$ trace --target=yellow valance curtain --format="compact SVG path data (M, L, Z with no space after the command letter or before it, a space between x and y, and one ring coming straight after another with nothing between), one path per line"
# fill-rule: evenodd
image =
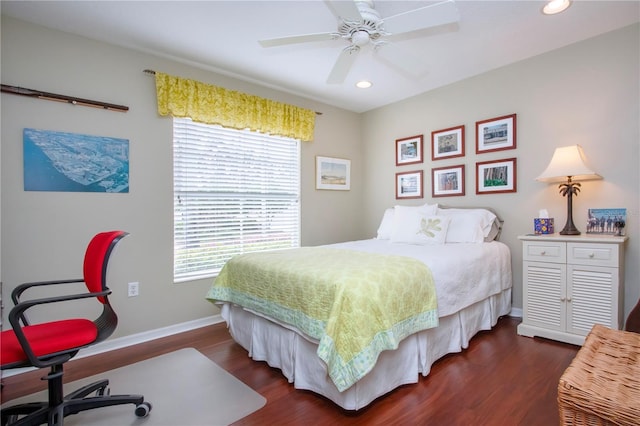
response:
M315 111L310 110L235 91L230 90L196 81L155 72L158 112L162 116L170 115L176 117L190 117L193 121L211 124L217 124L222 126L241 130L246 129L308 141L314 140Z

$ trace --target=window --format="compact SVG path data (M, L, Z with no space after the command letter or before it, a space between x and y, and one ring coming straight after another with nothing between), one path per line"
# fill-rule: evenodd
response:
M258 251L299 247L300 209L300 141L295 139L266 135L246 130L240 131L196 122L182 118L174 118L174 281L183 281L215 276L229 258L237 254Z

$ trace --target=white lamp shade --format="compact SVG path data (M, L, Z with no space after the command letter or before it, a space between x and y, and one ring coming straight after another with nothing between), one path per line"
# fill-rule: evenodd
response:
M584 154L580 145L569 146L556 148L553 156L548 166L536 180L544 182L557 182L566 181L569 176L573 181L577 181L601 179L603 178L593 171L586 163Z

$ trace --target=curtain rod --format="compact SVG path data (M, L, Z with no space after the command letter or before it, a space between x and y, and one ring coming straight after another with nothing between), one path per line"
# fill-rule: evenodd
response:
M145 74L152 76L156 74L157 73L153 70L149 69L144 69L143 72ZM318 115L323 115L323 113L321 112L315 111L315 114Z
M69 103L74 105L78 105L104 109L113 111L124 112L128 111L130 107L80 98L57 94L3 84L1 86L1 92L47 100Z

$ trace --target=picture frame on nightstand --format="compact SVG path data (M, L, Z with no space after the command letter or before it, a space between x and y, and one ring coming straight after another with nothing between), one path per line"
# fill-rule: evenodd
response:
M586 229L587 234L609 235L620 236L624 236L626 229L626 208L600 208L598 209L588 209Z

